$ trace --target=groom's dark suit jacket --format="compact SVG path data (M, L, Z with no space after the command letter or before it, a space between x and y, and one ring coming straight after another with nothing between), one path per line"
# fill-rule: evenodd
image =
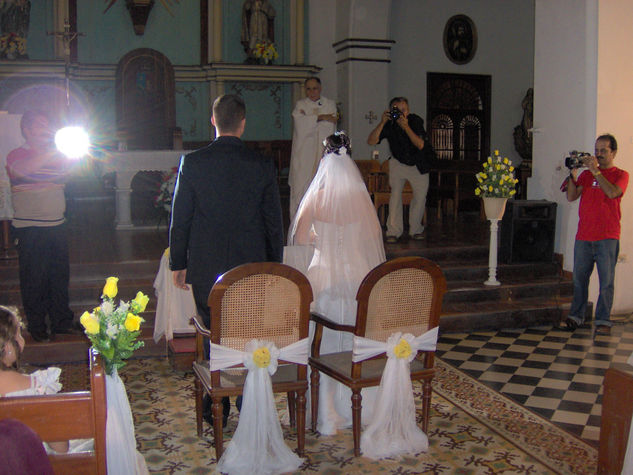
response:
M248 148L238 137L221 136L205 147L182 157L174 195L170 233L170 266L172 270L187 269L186 282L199 287L204 286L207 295L217 277L236 266L250 262L273 261L281 262L283 250L283 228L281 207L275 167L273 161Z

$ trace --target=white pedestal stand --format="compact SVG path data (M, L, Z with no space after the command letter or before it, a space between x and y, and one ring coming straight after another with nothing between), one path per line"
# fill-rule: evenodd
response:
M499 219L490 219L490 227L489 262L489 275L488 280L485 281L484 284L490 286L497 286L501 284L496 278L497 264L498 242L498 223Z
M484 207L487 218L490 222L489 266L489 275L488 280L484 282L485 285L492 286L497 286L501 283L496 279L497 266L498 244L498 222L503 216L505 209L507 198L503 198L483 197Z

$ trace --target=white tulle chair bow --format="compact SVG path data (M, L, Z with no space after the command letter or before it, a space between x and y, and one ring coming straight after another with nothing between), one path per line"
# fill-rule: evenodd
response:
M217 467L220 472L231 474L270 474L296 471L304 462L285 444L276 408L272 387L271 376L276 372L279 360L306 365L308 358L309 339L305 338L283 348L279 349L271 342L254 339L245 344L245 350L241 351L215 344L210 344L210 370L215 371L225 369L242 363L248 370L243 391L243 400L238 425L233 437L219 461Z
M372 421L364 431L361 437L361 450L366 457L377 459L408 453L412 454L428 450L428 436L416 425L415 405L410 375L410 363L415 357L418 351L435 351L438 334L438 326L415 338L412 334L393 333L385 343L357 336L354 337L352 361L359 362L386 353L387 359L374 405Z

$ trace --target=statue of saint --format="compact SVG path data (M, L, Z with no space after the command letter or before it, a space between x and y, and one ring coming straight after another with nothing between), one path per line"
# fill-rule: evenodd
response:
M268 0L246 0L243 5L242 12L242 19L241 42L248 57L253 57L253 50L257 43L274 42L274 24L275 10Z
M29 28L31 4L30 0L0 0L0 58L13 59L24 59L28 58L26 51L26 39L28 34Z
M515 149L524 160L531 160L532 156L532 139L531 130L533 126L533 89L529 88L522 102L523 115L521 124L515 127L513 135L514 137Z

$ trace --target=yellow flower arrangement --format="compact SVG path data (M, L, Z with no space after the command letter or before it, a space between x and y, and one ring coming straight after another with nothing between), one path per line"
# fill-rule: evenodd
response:
M5 33L0 36L0 58L14 59L26 57L26 39L17 35L14 33Z
M401 338L398 344L394 348L394 353L397 358L404 359L408 358L412 354L412 349L408 341L403 338Z
M253 362L260 368L265 368L269 366L271 359L270 351L267 347L263 346L253 351Z
M482 171L476 174L478 183L474 193L478 196L486 197L509 198L516 193L515 187L518 182L514 174L515 169L512 165L512 162L506 157L502 157L498 150L494 150L494 157L488 157L487 161L484 162Z
M253 56L256 58L262 60L266 64L270 63L274 60L278 58L278 53L273 43L269 42L264 42L262 43L257 43L253 49Z
M118 292L118 277L108 277L102 293L102 303L91 312L85 311L80 318L80 322L92 344L92 346L102 357L107 375L112 375L113 371L118 369L125 365L125 359L129 358L135 350L143 346L144 342L135 341L140 334L140 326L144 319L138 315L144 311L150 298L141 292L137 293L135 298L129 302L120 301L117 307L113 300Z

